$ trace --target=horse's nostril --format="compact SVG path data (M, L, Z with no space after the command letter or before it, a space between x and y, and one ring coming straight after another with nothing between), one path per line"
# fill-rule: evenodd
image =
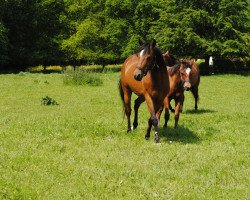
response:
M140 81L142 78L142 74L135 74L134 77L136 80Z

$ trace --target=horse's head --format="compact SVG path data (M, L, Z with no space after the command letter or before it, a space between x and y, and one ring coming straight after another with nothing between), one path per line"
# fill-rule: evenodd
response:
M191 70L191 66L188 62L182 61L181 60L180 67L180 74L181 80L183 83L184 90L185 90L189 91L191 88L190 78L189 78Z
M150 42L142 45L138 54L137 55L139 59L138 58L138 63L135 70L133 74L135 79L138 81L141 81L144 76L146 76L147 72L155 66L155 50L156 42L157 41L153 40Z

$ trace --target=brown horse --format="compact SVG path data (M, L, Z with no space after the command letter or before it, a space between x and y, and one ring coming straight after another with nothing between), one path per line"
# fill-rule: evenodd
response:
M198 108L198 105L197 105L199 97L198 93L198 89L200 81L200 75L199 68L194 59L191 59L189 62L190 68L191 66L191 71L189 77L191 85L191 89L190 89L195 99L195 110L199 109ZM164 59L167 65L168 66L170 67L176 64L178 62L167 50L167 52L163 54ZM175 111L171 108L170 106L171 111Z
M158 133L158 129L160 117L164 104L165 109L168 113L168 100L167 95L169 91L169 82L167 69L160 49L156 47L156 42L157 41L153 40L150 42L142 45L139 52L127 58L123 64L121 71L121 77L119 83L119 88L121 97L124 104L125 112L127 119L127 132L131 131L130 119L131 111L131 98L132 92L139 96L135 101L135 114L137 116L138 109L136 107L142 103L140 102L146 101L150 115L148 122L148 127L145 136L146 139L149 139L150 135L150 131L153 124L155 133L154 138L155 142L158 143L160 139ZM136 128L138 124L135 120L132 128ZM165 121L167 116L165 114Z
M198 89L200 82L200 75L199 68L197 64L194 59L193 59L189 61L191 67L190 78L191 87L191 91L195 99L195 110L199 109L198 108L198 99L199 101Z
M181 112L184 99L184 90L188 90L191 88L190 79L189 77L191 69L189 63L187 62L181 61L183 62L178 62L178 63L171 67L167 67L168 72L169 76L170 86L170 90L168 94L168 98L169 104L172 99L176 100L175 101L175 111L174 109L175 115L175 128L177 127L180 113ZM167 125L168 120L166 120L164 126L168 126ZM167 119L170 119L169 118L169 112L165 114L167 114Z

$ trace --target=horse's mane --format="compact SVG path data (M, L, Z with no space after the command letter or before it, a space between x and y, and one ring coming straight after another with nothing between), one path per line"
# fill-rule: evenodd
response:
M185 61L177 61L177 63L173 66L167 68L168 72L170 76L174 75L180 68L182 63L183 64L187 67L187 64L191 69L191 65L190 67L189 62Z
M157 47L154 48L154 54L155 52L156 59L158 62L156 63L160 66L158 67L165 67L166 65L166 64L162 55L162 51Z
M180 68L181 64L181 62L177 62L175 65L167 68L168 72L170 76L174 75Z

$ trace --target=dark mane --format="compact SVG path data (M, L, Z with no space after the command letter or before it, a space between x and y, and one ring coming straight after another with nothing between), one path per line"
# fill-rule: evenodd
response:
M186 68L191 68L190 64L188 63L190 62L184 61L177 61L177 62L174 66L170 67L168 67L168 72L170 76L174 75L180 68L183 63Z
M166 64L163 57L162 52L158 47L156 47L154 48L154 52L156 59L157 65L160 67L165 67L166 65Z
M179 62L173 66L167 68L168 72L170 76L174 75L180 68L181 64L181 62Z

